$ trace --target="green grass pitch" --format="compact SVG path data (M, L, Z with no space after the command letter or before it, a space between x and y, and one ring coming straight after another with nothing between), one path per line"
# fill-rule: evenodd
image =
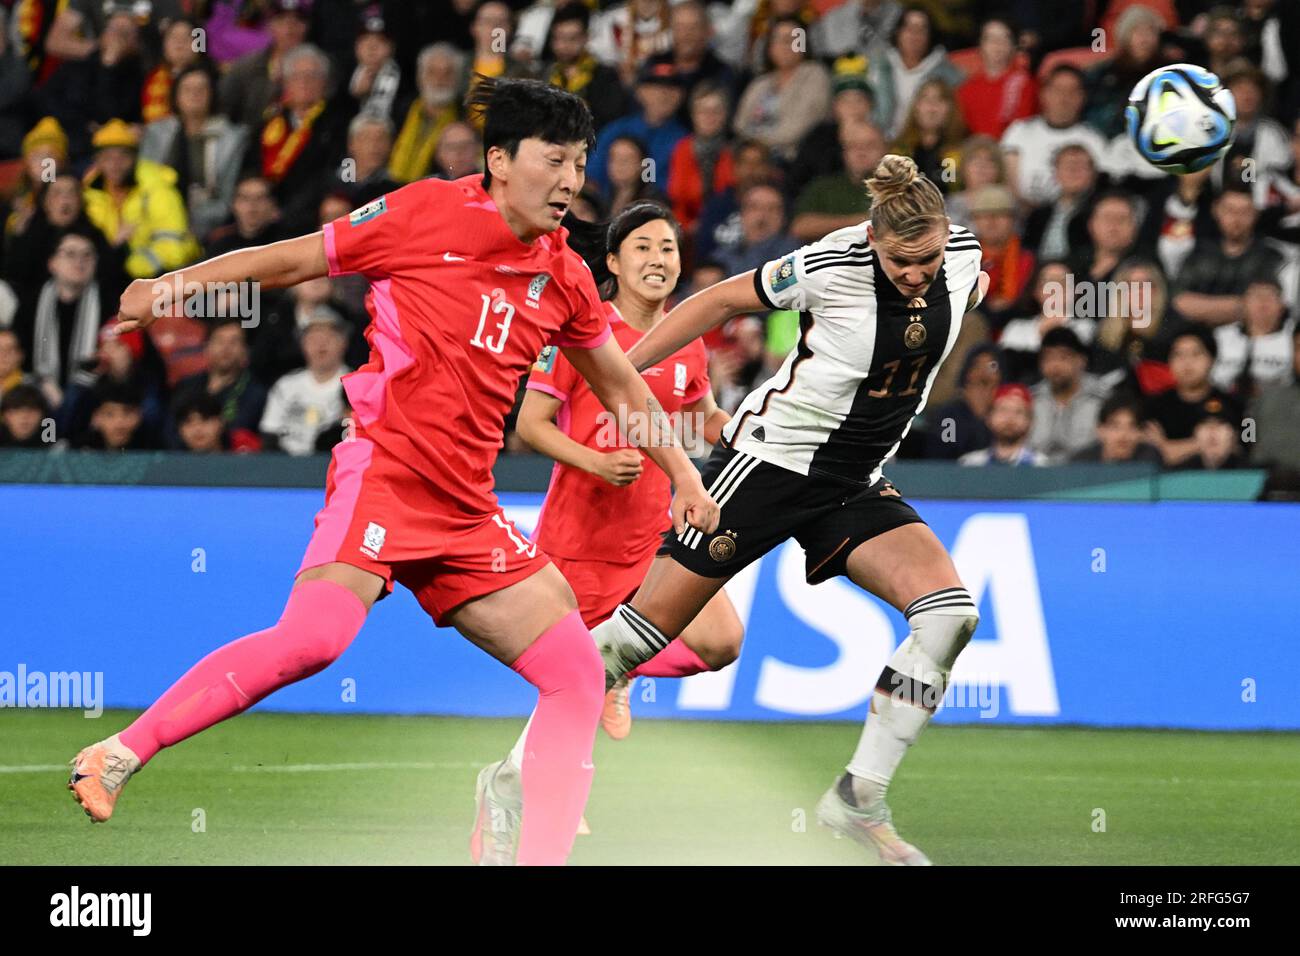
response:
M244 715L165 752L129 784L111 823L93 827L67 792L65 763L79 748L126 724L133 714L118 710L88 721L78 711L0 711L0 862L7 864L464 864L473 812L473 783L478 767L504 754L521 725L520 720L265 714ZM900 832L940 864L1294 864L1300 861L1295 809L1300 802L1300 738L1295 735L932 726L902 765L889 797ZM598 737L595 783L587 814L594 834L578 838L572 864L853 864L864 862L861 849L816 827L814 803L852 752L860 727L849 723L754 724L640 721L625 742Z

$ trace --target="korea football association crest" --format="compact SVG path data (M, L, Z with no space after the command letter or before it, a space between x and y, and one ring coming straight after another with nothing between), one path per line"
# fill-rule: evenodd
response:
M386 528L370 521L363 533L363 542L360 548L361 552L373 559L377 559L385 541L386 535Z
M688 371L686 363L676 361L674 369L674 395L678 397L684 397L687 383L687 375Z
M540 297L546 285L551 278L550 273L541 273L532 279L529 285L527 294L526 305L533 308L539 308L539 303Z

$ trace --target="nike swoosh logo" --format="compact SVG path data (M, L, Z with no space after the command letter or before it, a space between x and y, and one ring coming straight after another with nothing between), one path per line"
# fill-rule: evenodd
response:
M239 686L235 680L235 672L227 672L225 676L240 696L248 701L249 697Z
M465 261L464 257L456 257L448 252L444 254L444 260L449 262L456 261Z
M78 772L74 771L72 775L72 783L75 784L82 780L88 778L93 775L82 774Z

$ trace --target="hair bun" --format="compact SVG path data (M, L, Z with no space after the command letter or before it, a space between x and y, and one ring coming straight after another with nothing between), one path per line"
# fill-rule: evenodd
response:
M889 154L884 156L876 168L872 177L867 180L866 184L874 204L884 203L895 197L905 194L911 185L920 178L920 173L913 159L899 154Z

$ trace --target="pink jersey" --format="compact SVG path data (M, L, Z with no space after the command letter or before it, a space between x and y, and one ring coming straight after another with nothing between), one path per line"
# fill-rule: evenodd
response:
M448 506L477 515L496 511L492 469L503 442L504 419L512 408L520 381L545 345L592 348L601 345L611 333L589 268L566 244L564 227L525 244L512 233L477 174L453 181L421 179L323 226L330 276L358 272L371 279L366 304L372 320L365 333L372 353L367 364L342 379L355 417L367 438L437 488Z

